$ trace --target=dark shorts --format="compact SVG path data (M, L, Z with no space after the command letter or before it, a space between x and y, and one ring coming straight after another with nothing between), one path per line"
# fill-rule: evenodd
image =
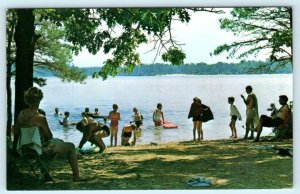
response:
M202 117L198 116L193 116L193 121L201 121L200 117L201 118Z
M124 132L123 135L123 137L128 137L129 139L132 135L132 132Z
M142 121L135 121L136 127L138 128L142 125Z
M236 121L237 120L237 116L236 115L232 115L231 117L231 121L232 120Z
M261 115L262 125L265 127L275 127L279 126L285 122L280 118L276 117L277 118L272 118L270 117L265 115Z

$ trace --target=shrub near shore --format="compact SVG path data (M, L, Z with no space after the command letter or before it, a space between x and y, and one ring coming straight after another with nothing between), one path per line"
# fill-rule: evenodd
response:
M258 143L254 143L237 139L239 140L223 140L195 142L176 142L158 145L139 145L132 147L108 147L106 151L103 155L95 154L87 154L78 160L81 174L89 179L89 182L71 183L71 173L67 164L59 159L53 163L52 173L56 183L48 183L37 185L26 174L19 175L8 181L8 190L128 190L136 190L159 189L163 190L182 189L264 189L292 188L293 184L293 161L291 157L277 155L278 151L273 147L292 148L292 140L286 140L278 142L272 141L263 141ZM197 176L202 176L211 180L213 184L209 187L192 187L187 185L186 181Z

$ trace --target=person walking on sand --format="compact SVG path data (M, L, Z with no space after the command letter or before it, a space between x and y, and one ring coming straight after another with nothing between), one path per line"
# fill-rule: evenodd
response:
M235 126L236 122L237 119L242 120L241 115L237 108L234 104L234 99L235 101L234 97L228 97L228 102L230 105L230 112L231 120L229 126L231 130L232 135L231 133L230 139L231 138L237 138L237 134L236 125Z
M111 122L110 123L111 136L110 140L111 142L111 146L113 146L113 139L114 141L114 146L117 146L117 139L118 127L119 121L121 118L120 113L118 111L118 106L117 104L113 104L113 109L109 114L109 118Z
M247 99L241 94L241 98L242 98L246 106L246 130L244 138L245 140L246 138L247 140L249 131L251 130L251 135L249 139L254 139L254 131L251 129L255 128L259 119L258 112L258 103L256 95L253 92L252 86L248 85L245 89L247 94L248 94Z
M162 109L162 104L160 103L157 104L157 108L153 113L153 120L155 127L160 126L164 123L164 115Z
M203 140L203 134L202 125L201 116L204 111L203 107L201 105L201 101L198 97L194 97L193 99L193 103L191 105L190 110L188 115L188 119L191 118L193 118L193 141L196 141L196 131L197 129L197 134L198 138L197 139L198 141Z

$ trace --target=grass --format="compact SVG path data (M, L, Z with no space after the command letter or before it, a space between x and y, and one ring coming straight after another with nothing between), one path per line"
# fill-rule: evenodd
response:
M151 145L139 145L132 147L108 147L104 154L87 154L79 159L79 166L81 175L89 179L89 182L72 183L71 170L66 160L60 159L54 161L52 168L52 174L56 183L49 183L37 184L33 181L33 177L21 171L17 175L12 178L8 178L7 189L10 190L143 190L154 189L165 190L214 189L269 189L292 188L293 184L293 161L291 157L278 155L278 150L268 148L272 145L285 148L292 148L292 140L287 140L278 142L272 141L262 141L258 143L254 143L250 141L238 140L218 140L214 141L191 142L193 141L168 143L155 146ZM192 187L187 185L186 181L196 176L202 176L211 180L213 185L209 187Z

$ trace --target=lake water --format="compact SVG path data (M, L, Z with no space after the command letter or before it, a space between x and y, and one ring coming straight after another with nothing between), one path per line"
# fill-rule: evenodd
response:
M192 140L192 120L187 118L188 112L193 99L196 95L201 99L203 104L210 106L215 119L203 124L204 136L204 140L221 139L225 139L232 135L228 126L230 120L229 111L229 105L227 101L227 97L231 96L235 97L235 104L242 115L243 121L237 121L237 132L239 137L243 137L245 131L242 127L245 122L245 106L240 96L242 93L246 97L245 88L248 85L252 85L254 93L257 95L259 107L259 114L271 114L267 110L271 102L275 102L277 107L279 107L278 96L284 94L288 96L289 100L293 100L293 76L290 74L279 75L198 75L147 76L139 77L121 77L110 78L105 81L98 79L88 79L85 84L69 83L65 83L56 78L49 78L47 82L47 86L43 87L44 97L41 103L40 107L46 111L49 125L55 137L60 138L66 141L70 141L78 145L82 135L73 125L67 128L60 126L58 120L62 120L63 116L59 117L54 117L54 111L55 107L59 107L61 112L67 111L71 112L70 121L75 123L81 119L81 114L87 106L92 111L97 107L102 115L107 115L112 109L112 104L118 104L121 115L121 121L119 127L119 140L118 144L120 144L120 136L122 127L132 121L132 108L137 106L144 118L144 122L141 135L137 140L137 144L147 144L151 142L160 143L175 141ZM162 102L165 120L173 122L180 126L176 129L171 129L155 128L152 121L152 115L158 102ZM262 135L267 135L271 133L271 128L265 128ZM104 138L104 142L109 146L109 138ZM100 118L98 121L103 122Z

